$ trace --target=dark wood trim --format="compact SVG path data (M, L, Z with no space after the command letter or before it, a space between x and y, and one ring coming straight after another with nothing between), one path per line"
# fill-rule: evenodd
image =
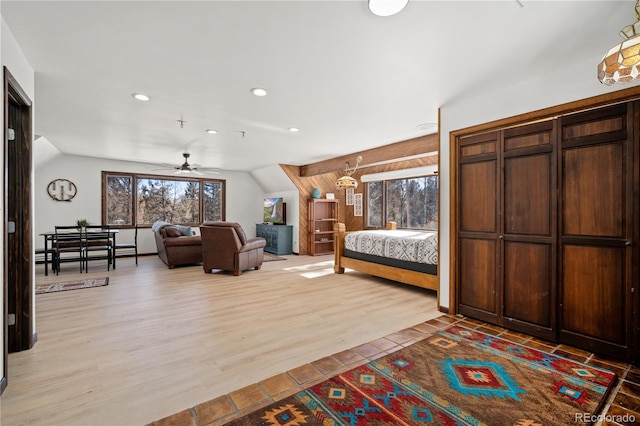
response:
M6 376L0 379L0 396L4 392L7 386L7 380Z
M405 161L430 153L436 155L439 150L439 138L437 133L395 143L334 158L306 165L300 166L300 177L308 177L333 172L342 172L345 168L345 163L348 163L352 169L355 165L356 158L360 155L363 159L358 169L363 169L384 163L391 163Z
M442 312L446 314L449 314L450 312L449 308L446 308L448 307L438 305L438 309L441 313Z

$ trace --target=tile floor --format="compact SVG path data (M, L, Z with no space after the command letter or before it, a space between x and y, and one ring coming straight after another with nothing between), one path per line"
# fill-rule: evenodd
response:
M162 419L152 422L149 426L214 426L221 425L320 382L335 375L384 356L423 339L437 331L455 323L479 330L488 334L497 335L507 339L568 358L614 371L618 378L602 412L599 420L594 424L606 426L640 424L640 367L612 360L575 348L542 340L472 319L455 316L445 315L439 317L357 347L293 369L257 383L216 398ZM627 418L631 421L619 423L613 421Z

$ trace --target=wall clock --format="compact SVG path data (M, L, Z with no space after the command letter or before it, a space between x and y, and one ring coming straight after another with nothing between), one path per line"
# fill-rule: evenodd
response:
M47 193L53 200L58 201L65 201L70 202L75 196L77 192L77 189L75 184L69 180L65 179L55 179L48 184L47 189Z

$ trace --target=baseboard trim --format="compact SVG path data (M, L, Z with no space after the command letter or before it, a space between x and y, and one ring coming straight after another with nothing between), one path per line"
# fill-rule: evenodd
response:
M7 379L6 377L2 377L2 378L0 381L0 394L1 396L6 389L7 387ZM5 373L6 375L6 372Z
M32 348L35 345L38 340L38 333L36 332L34 333L33 333L30 344L30 347L28 348Z
M449 308L445 306L439 306L438 309L440 312L447 314L449 313Z

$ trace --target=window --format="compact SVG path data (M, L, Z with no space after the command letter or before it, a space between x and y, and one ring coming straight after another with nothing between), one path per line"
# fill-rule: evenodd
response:
M437 230L438 226L438 179L436 175L399 179L395 179L367 182L365 188L366 206L367 210L366 219L366 227L373 228L383 228L385 223L389 221L395 221L398 228L409 228Z
M115 226L127 227L136 224L140 226L150 225L157 221L187 224L198 224L205 221L224 220L225 216L224 206L225 188L225 181L212 179L192 179L107 172L103 172L103 223Z

